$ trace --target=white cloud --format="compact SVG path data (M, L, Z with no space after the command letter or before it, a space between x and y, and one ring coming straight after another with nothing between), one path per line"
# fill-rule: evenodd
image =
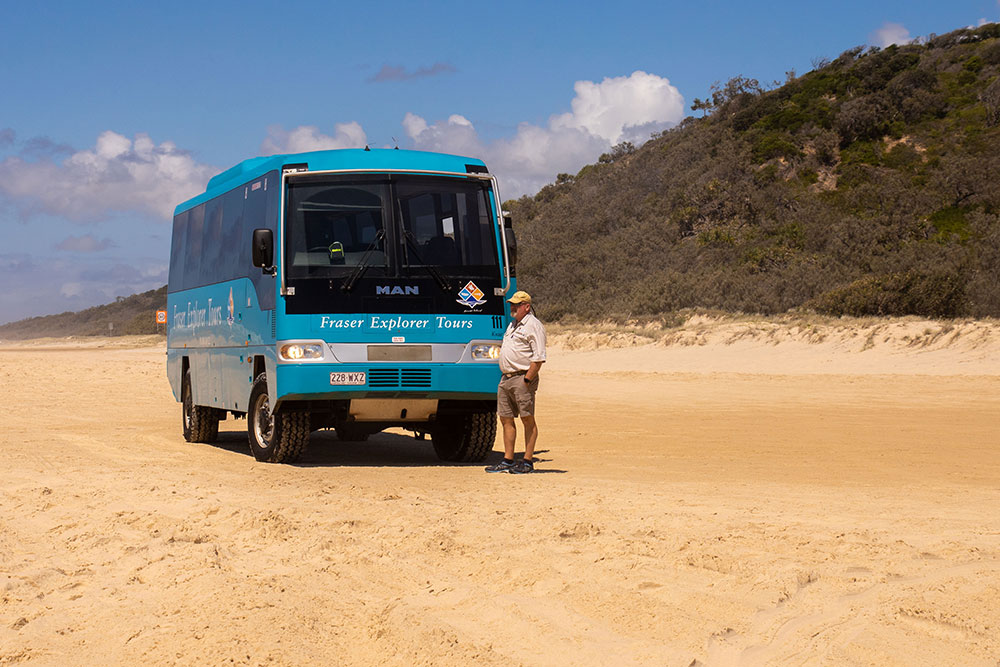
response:
M674 125L685 116L683 97L667 79L638 70L628 77L605 78L601 83L581 80L574 85L576 95L571 102L571 112L552 116L545 128L525 122L519 125L514 136L487 144L482 141L471 122L458 114L432 124L416 114L407 113L402 123L415 148L481 157L500 178L504 197L514 197L535 192L561 172L575 173L584 165L594 161L614 144L625 141L641 144L649 138L650 133Z
M907 28L900 24L890 22L886 22L869 37L875 45L884 48L894 44L899 45L909 44L913 41Z
M610 148L611 143L582 129L568 128L555 129L538 127L523 122L513 138L496 142L484 152L484 157L491 170L499 176L503 197L508 198L534 193L544 185L553 181L558 173L566 172L574 174L584 165L596 161L599 156Z
M353 121L348 123L339 123L335 125L335 131L333 136L323 134L316 126L300 126L286 132L281 126L271 126L268 130L268 136L261 145L261 155L268 155L348 148L360 148L365 146L367 142L366 133L358 122Z
M414 143L416 149L451 153L479 157L485 149L472 123L462 115L453 114L446 120L429 125L423 118L408 111L403 120L402 124L407 135Z
M432 123L409 111L402 120L403 129L415 149L481 157L500 177L505 196L518 196L536 191L561 172L576 172L584 165L594 161L616 143L630 141L638 145L646 141L651 133L672 126L684 117L684 102L680 92L665 78L638 70L629 76L607 78L600 82L578 81L574 86L575 95L570 104L571 112L553 115L545 127L524 123L519 125L514 136L484 143L470 119L455 113L446 119ZM273 126L261 147L262 154L309 152L315 150L360 147L366 144L366 133L357 122L336 124L334 136L324 135L316 126L299 126L289 131Z
M662 121L678 121L684 117L684 103L679 91L666 79L640 70L627 77L606 78L599 84L589 81L578 81L573 85L576 95L571 103L572 112L550 118L550 125L553 129L570 128L583 129L612 143L618 143L622 138L626 127Z
M49 159L27 161L20 157L10 157L0 161L0 192L12 201L23 214L44 212L76 220L92 220L102 218L115 211L138 211L150 213L162 218L169 218L175 205L202 191L208 179L218 170L214 167L196 162L190 154L169 141L156 145L147 134L137 134L133 140L109 130L98 136L94 148L75 152L60 162Z

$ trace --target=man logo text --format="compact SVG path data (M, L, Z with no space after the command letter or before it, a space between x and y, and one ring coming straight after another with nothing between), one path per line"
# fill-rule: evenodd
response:
M376 295L419 295L419 286L389 286L376 286Z

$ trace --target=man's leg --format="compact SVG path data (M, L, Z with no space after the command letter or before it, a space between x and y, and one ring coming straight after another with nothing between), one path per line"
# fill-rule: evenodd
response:
M533 415L523 415L521 418L524 428L525 444L525 449L524 460L533 461L533 455L538 434L537 426ZM509 451L513 455L513 444Z
M509 460L513 460L514 456L516 436L516 426L514 417L501 416L500 418L503 430L503 437L505 452L505 459Z

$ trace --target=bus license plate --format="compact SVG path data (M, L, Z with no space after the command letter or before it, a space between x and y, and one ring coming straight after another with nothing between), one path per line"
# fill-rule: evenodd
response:
M366 384L366 372L332 372L330 375L330 385L362 385Z

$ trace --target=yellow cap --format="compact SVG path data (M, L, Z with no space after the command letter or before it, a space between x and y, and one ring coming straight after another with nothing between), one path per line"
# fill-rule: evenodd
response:
M526 292L522 291L518 291L513 294L511 298L507 300L509 303L516 304L526 303L531 304L531 296Z

